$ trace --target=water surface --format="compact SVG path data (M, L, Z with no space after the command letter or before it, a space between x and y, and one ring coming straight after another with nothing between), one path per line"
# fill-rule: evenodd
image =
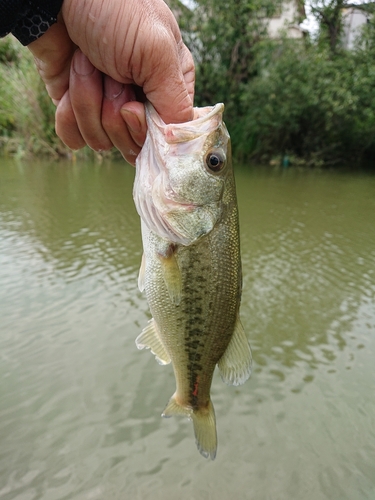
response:
M361 173L287 170L243 167L236 170L240 213L244 280L242 320L253 347L254 369L251 379L239 388L226 387L215 373L212 392L217 418L219 445L217 459L209 463L195 449L192 424L184 419L162 419L160 415L174 390L172 368L159 366L149 352L138 352L133 341L150 318L146 301L137 288L137 276L141 255L140 226L131 195L135 169L125 164L16 163L0 159L0 500L164 499L197 500L239 498L254 500L373 500L375 496L375 176Z

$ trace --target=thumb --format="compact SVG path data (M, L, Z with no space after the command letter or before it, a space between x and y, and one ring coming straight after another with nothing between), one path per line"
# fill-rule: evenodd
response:
M165 123L181 123L189 121L193 119L193 107L195 76L195 71L194 62L191 54L182 41L176 47L176 57L174 62L169 53L165 50L157 70L151 76L149 80L144 83L143 90L148 100L149 100Z

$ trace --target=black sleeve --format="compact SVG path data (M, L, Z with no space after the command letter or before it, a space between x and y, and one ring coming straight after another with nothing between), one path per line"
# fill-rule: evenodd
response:
M57 16L62 6L63 0L0 0L0 38L11 32L23 45L27 45L38 38L47 31L49 27L57 21Z

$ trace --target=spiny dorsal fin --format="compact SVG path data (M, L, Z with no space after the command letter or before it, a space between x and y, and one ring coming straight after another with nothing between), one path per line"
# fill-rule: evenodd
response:
M240 319L237 318L234 334L225 352L219 361L218 365L222 379L227 384L236 386L244 383L251 376L251 369L252 359L250 346L242 325Z
M155 356L156 360L159 364L164 365L169 364L171 361L170 357L163 344L160 338L155 320L152 318L135 341L137 348L141 350L145 348L150 350Z

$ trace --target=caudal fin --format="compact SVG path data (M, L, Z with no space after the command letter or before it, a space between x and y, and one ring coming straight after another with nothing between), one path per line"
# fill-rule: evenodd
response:
M214 460L216 456L217 446L217 442L216 425L214 409L210 399L208 406L198 410L193 413L192 417L197 447L200 453L206 458L210 458Z
M211 399L206 407L201 408L194 410L191 408L182 406L178 404L174 394L162 414L163 417L180 416L185 416L194 422L193 423L197 447L200 453L206 458L210 458L214 460L216 456L217 444L216 423L214 410Z

